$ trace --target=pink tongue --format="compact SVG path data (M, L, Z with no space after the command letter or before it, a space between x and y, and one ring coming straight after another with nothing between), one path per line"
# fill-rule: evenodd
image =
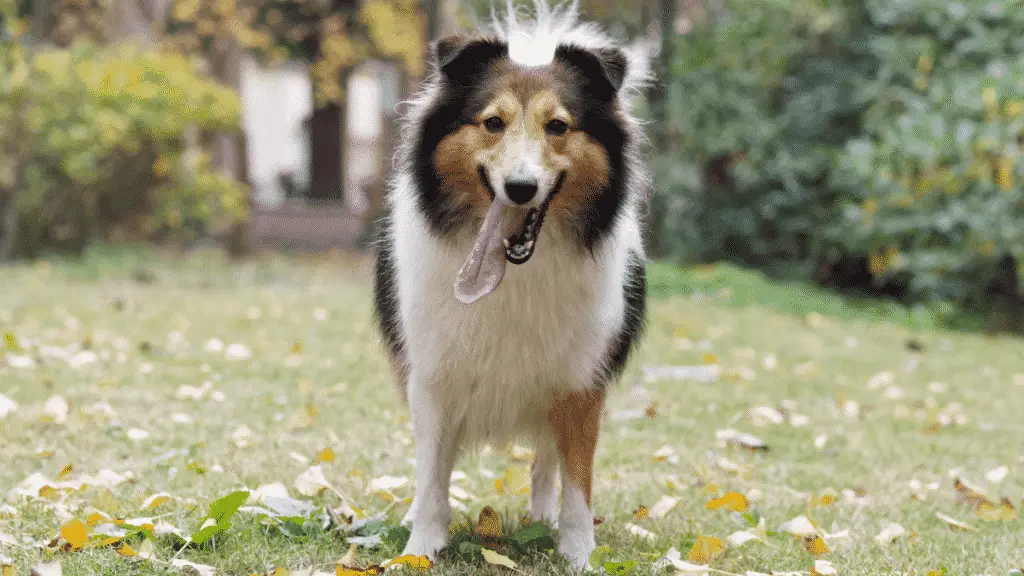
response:
M522 218L521 210L515 208L495 199L491 204L471 251L458 273L454 286L456 298L461 302L469 304L494 291L503 279L507 260L503 240L507 234L512 233L517 225L521 224Z

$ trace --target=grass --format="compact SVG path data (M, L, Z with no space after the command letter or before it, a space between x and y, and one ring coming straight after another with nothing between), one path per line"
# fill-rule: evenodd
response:
M0 497L35 472L53 480L70 464L72 478L106 469L135 476L123 484L43 499L7 498L17 511L0 514L0 555L12 556L24 575L38 560L57 559L67 575L180 573L163 563L175 556L217 568L219 574L267 573L276 567L330 571L348 549L343 533L313 525L298 535L267 527L241 512L210 545L177 551L168 538L157 538L155 564L122 557L107 547L53 554L40 549L70 517L85 518L95 508L117 517L159 516L188 533L198 527L210 503L236 489L280 482L289 488L322 449L331 448L336 458L321 465L329 482L369 514L384 511L392 524L404 514L412 482L392 490L399 500L391 503L366 487L374 477L413 477L410 427L379 346L370 308L369 261L366 257L265 258L235 263L212 251L171 258L146 251L94 251L82 262L56 260L0 269L0 334L11 333L12 346L0 353L0 392L19 406L0 421ZM830 534L828 558L842 574L928 573L999 574L1024 566L1024 533L1020 520L985 522L956 500L957 474L1019 507L1023 485L1024 340L949 331L923 314L887 304L845 300L809 287L777 284L729 266L686 271L656 264L652 269L649 336L610 400L597 456L595 492L598 543L611 561L636 561L633 574L652 574L651 563L673 546L686 554L699 535L724 538L743 527L734 514L705 508L705 502L732 489L746 495L771 530L804 513ZM474 519L484 505L494 506L510 526L526 508L526 495L496 492L495 479L526 464L497 450L463 459L457 467L466 477L454 483L470 494L456 519ZM809 571L814 559L798 539L776 534L768 542L729 548L710 565L727 573ZM643 379L645 366L720 365L722 377L706 383ZM540 553L516 559L528 574L564 574L561 558ZM715 432L730 428L756 434L770 449L757 452L722 443ZM507 574L478 560L441 562L435 574ZM662 519L636 519L633 511L667 495L678 498L679 504ZM43 404L55 395L71 402L66 423L42 423ZM745 414L766 405L787 413L785 423L759 426ZM400 552L400 543L359 550L359 562L379 562ZM251 358L235 359L206 347L213 339L250 348ZM888 522L899 522L909 534L886 546L874 539ZM213 387L201 401L178 398L181 385ZM93 364L60 359L58 349L73 354L87 348L96 354ZM935 516L937 511L965 521L977 530L956 531ZM155 510L141 510L144 499L162 491L173 498ZM83 412L100 401L111 405L112 419ZM249 446L238 447L232 437L242 425L252 431ZM812 495L839 494L834 505L811 506ZM654 532L653 541L634 536L625 526L630 523ZM1002 465L1009 473L997 484L985 476ZM891 372L891 384L867 385L881 372ZM657 460L653 454L667 445L675 456ZM34 367L16 368L23 357L37 358ZM339 500L329 493L315 499L336 506ZM127 438L134 429L150 433L142 440Z

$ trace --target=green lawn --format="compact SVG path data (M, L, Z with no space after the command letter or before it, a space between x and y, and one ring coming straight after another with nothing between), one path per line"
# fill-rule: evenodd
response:
M339 507L339 496L330 489L309 499L294 489L295 482L327 447L335 456L321 464L326 480L358 510L398 523L412 494L412 436L372 323L368 258L259 259L234 264L216 252L169 258L146 251L93 252L82 262L52 261L0 269L0 553L13 559L23 575L38 561L60 561L64 574L176 574L173 557L216 567L218 574L270 573L276 568L330 572L347 551L346 530L311 520L304 525L264 526L249 512L238 512L228 529L203 545L177 549L173 535L155 536L154 562L119 556L111 546L53 553L43 550L64 524L102 512L114 518L155 517L189 535L198 529L212 502L236 490L281 482L295 499ZM636 561L632 574L652 574L652 563L674 546L685 559L698 536L727 539L747 522L724 509L708 510L705 503L732 490L741 493L764 519L768 541L731 545L710 564L716 573L809 572L814 561L799 538L777 532L785 521L807 514L826 537L827 559L842 574L1004 574L1024 566L1024 532L1021 520L987 521L957 499L956 476L980 487L997 504L1004 495L1019 509L1024 485L1024 339L945 331L925 315L892 305L845 300L813 288L776 284L728 266L684 271L659 264L652 269L649 337L609 401L596 468L597 541L607 562ZM493 452L461 460L454 496L466 506L456 519L475 518L486 504L496 508L512 529L528 500L516 484L529 456L497 446ZM645 379L653 367L714 365L720 377L708 382ZM513 557L527 574L564 574L561 558L537 552ZM389 529L383 546L358 549L359 565L384 561L400 552L402 530ZM17 488L34 475L48 484L84 479L84 491L43 489L43 497L17 496ZM508 574L477 560L448 560L434 567L438 574ZM728 429L755 434L769 449L755 451L727 443L717 433ZM669 495L679 502L661 518L636 518L634 512ZM889 544L875 538L892 521L907 531ZM958 531L935 516L939 512L967 523L973 529ZM155 509L142 509L147 498L162 492L171 497ZM128 536L131 548L145 550L140 536ZM652 538L636 536L627 524L648 530ZM61 400L71 404L66 419L60 417ZM821 505L823 494L834 494L835 503ZM127 478L118 484L103 469Z

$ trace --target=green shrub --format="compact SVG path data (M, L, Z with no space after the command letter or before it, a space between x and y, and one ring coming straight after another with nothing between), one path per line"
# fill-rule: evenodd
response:
M656 252L689 262L725 260L807 278L828 276L838 283L855 284L919 300L951 300L983 306L995 292L1017 299L1024 291L1024 160L1020 157L1024 133L1024 13L1023 0L909 1L724 0L677 42L669 92L666 144L656 159Z
M845 253L866 256L872 277L905 285L914 298L954 300L981 307L994 296L1014 296L1024 293L1024 164L1020 151L1024 136L1024 41L1018 31L1024 29L1024 2L914 2L872 10L875 30L872 46L885 86L864 118L864 134L848 143L837 169L834 180L846 189L849 200L828 235Z
M240 105L236 93L198 75L189 61L179 56L130 48L77 45L67 50L49 49L30 54L18 45L6 44L0 59L0 143L0 206L6 196L13 199L16 216L16 251L30 256L45 248L78 251L94 238L169 238L187 240L199 234L229 227L246 215L245 187L212 170L206 157L187 153L183 136L190 125L200 129L231 131L239 129Z

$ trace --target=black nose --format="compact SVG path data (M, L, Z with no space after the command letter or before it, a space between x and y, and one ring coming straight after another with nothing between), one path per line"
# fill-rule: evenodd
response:
M530 201L536 196L538 189L538 182L534 179L518 179L505 181L505 190L506 194L511 201L520 204L524 204Z

